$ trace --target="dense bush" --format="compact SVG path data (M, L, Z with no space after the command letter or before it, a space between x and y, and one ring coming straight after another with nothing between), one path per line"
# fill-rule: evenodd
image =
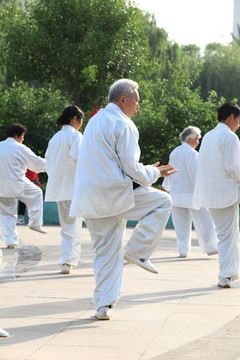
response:
M167 162L171 151L180 144L179 135L184 128L190 125L199 127L202 131L202 136L217 124L217 108L225 99L218 99L216 92L211 92L206 102L200 97L198 89L192 91L191 85L197 75L196 69L188 72L172 69L168 79L154 82L147 82L140 84L140 94L142 98L140 105L140 109L135 121L138 127L140 135L140 144L142 152L142 163L149 164L159 161L163 164Z
M69 101L57 90L38 88L38 89L30 87L27 83L21 82L16 82L10 87L6 87L0 84L0 140L5 139L5 130L8 125L12 123L20 123L28 127L28 131L25 137L25 144L33 149L36 154L43 156L47 147L48 142L52 135L57 131L56 120L62 111L64 106L68 105Z

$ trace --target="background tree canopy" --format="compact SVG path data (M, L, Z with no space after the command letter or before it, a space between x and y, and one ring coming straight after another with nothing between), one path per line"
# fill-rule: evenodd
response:
M144 33L142 13L139 9L126 4L124 0L60 0L36 0L28 5L24 11L18 11L14 22L9 23L5 39L7 44L6 51L6 81L9 85L16 78L36 84L52 83L66 93L72 101L81 106L86 108L86 103L101 102L102 93L106 94L107 89L106 84L117 78L128 76L133 76L140 71L144 61L148 54L147 38Z
M199 48L193 44L182 46L168 40L167 32L157 26L154 16L138 9L132 0L32 0L28 2L17 0L0 0L0 140L5 138L4 132L7 124L17 121L28 126L29 131L25 141L26 145L32 146L39 155L44 155L49 138L56 132L55 122L64 107L73 102L79 105L86 114L85 125L95 104L102 107L106 104L109 85L118 78L127 77L138 82L141 101L139 114L134 118L140 133L140 143L143 163L152 163L158 160L166 164L170 151L179 144L179 134L188 124L200 127L203 134L216 125L216 109L222 102L240 98L240 40L235 38L228 46L217 44L209 44L202 56Z

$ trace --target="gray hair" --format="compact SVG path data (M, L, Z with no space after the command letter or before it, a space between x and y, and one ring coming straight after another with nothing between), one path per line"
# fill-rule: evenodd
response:
M129 97L132 93L133 95L134 91L138 89L138 84L135 82L129 79L122 78L113 83L110 87L109 92L109 102L116 101L122 96L124 96Z
M194 139L197 135L200 139L201 137L201 130L197 127L192 126L188 126L180 133L179 137L181 141L181 142L185 142L190 138Z

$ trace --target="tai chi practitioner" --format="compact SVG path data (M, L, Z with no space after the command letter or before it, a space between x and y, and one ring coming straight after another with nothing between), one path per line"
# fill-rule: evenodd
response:
M181 145L175 148L170 155L169 162L176 167L179 171L169 177L165 178L162 184L162 189L169 191L173 201L172 216L173 223L177 236L177 245L179 254L181 258L185 258L191 253L191 233L192 221L196 231L197 237L201 250L209 255L217 254L217 238L214 226L210 215L207 209L203 208L199 209L192 209L192 200L198 164L198 152L195 150L199 144L199 140L201 137L201 131L198 127L188 126L180 135Z
M43 233L47 232L42 228L43 218L43 199L42 190L30 181L25 175L27 168L38 173L46 171L46 163L44 159L35 155L33 151L29 148L22 144L27 128L20 124L13 124L8 127L6 132L7 138L6 140L0 142L0 224L3 236L3 239L8 248L13 248L19 243L18 235L16 230L17 212L17 200L25 203L28 209L29 221L28 225L30 229Z
M82 125L84 113L75 105L68 105L63 111L61 115L57 120L57 124L63 127L54 135L49 142L45 157L47 164L47 168L48 178L45 197L45 201L53 201L57 202L59 218L61 228L62 248L62 255L58 263L62 267L61 272L69 275L71 267L76 267L79 261L81 248L80 238L82 223L81 217L70 217L69 213L73 192L76 164L82 139L82 135L79 131Z
M212 217L216 230L218 238L218 247L220 271L218 276L219 280L218 286L228 288L231 286L231 280L239 279L239 198L240 166L240 143L238 137L234 132L238 129L240 118L240 109L238 105L234 103L224 103L218 110L218 125L204 136L199 153L199 163L193 199L193 203L195 207L207 207Z
M166 176L176 171L172 165L161 166L157 163L145 166L139 162L140 152L138 141L139 133L131 117L137 113L139 99L137 83L128 79L120 79L111 86L109 93L109 104L90 119L85 130L78 160L76 172L74 191L70 214L74 216L83 216L91 235L95 254L94 263L94 270L96 286L94 293L94 305L96 309L96 318L101 319L110 319L111 313L111 307L115 305L120 296L122 283L123 261L123 252L122 248L123 236L126 225L126 219L140 220L125 248L125 259L153 273L159 272L149 259L158 244L169 217L172 204L170 196L166 193L150 187L161 176Z

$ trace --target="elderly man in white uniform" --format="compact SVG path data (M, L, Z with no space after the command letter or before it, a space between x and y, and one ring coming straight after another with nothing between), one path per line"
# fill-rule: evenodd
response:
M161 189L169 191L173 201L172 216L173 223L177 236L177 245L179 254L181 258L186 258L191 252L191 227L193 222L197 237L201 250L209 255L217 254L217 237L211 217L207 209L203 208L199 209L192 209L192 200L198 164L198 152L195 150L199 143L199 139L201 138L201 131L199 128L192 126L187 126L179 136L182 144L174 149L170 155L169 162L176 167L179 171L171 176L164 178Z
M218 276L219 280L218 287L229 288L231 285L231 280L235 280L239 278L239 198L240 166L240 144L238 136L234 132L239 128L240 114L240 109L238 105L234 103L224 103L218 110L218 125L204 136L199 153L199 163L193 199L193 205L196 207L208 207L216 228L217 235L219 240L218 245L220 271Z
M61 273L66 274L70 274L70 268L77 266L80 258L81 246L80 238L82 223L82 219L78 217L70 217L69 214L73 191L76 166L77 160L82 139L82 135L79 131L82 125L84 113L75 105L68 105L63 111L61 115L57 120L57 124L63 127L50 139L45 157L47 164L47 170L48 178L45 197L45 201L53 201L57 202L59 218L61 228L62 248L62 255L58 263L61 267Z
M37 173L46 171L46 161L40 157L36 156L32 150L26 146L22 144L27 128L20 124L13 124L8 127L6 132L7 138L6 140L0 142L0 224L4 240L8 248L13 248L18 245L18 234L16 230L17 212L17 200L25 203L28 209L29 221L28 225L30 229L43 233L47 232L42 228L43 218L43 197L41 189L30 181L25 175L27 168Z
M149 259L158 244L170 214L172 203L169 195L150 186L161 176L167 176L176 171L172 165L161 166L157 163L145 166L139 162L140 154L138 143L139 134L135 125L131 118L137 113L139 100L138 89L138 84L128 79L120 79L110 87L109 96L109 104L90 119L85 130L77 165L74 192L70 214L74 216L83 216L91 235L95 253L94 264L94 270L96 286L94 293L94 304L96 308L96 318L103 320L109 320L111 315L111 309L116 303L120 296L122 283L123 261L123 235L126 225L126 219L139 220L138 224L125 247L125 260L135 264L150 272L157 273L159 272Z

